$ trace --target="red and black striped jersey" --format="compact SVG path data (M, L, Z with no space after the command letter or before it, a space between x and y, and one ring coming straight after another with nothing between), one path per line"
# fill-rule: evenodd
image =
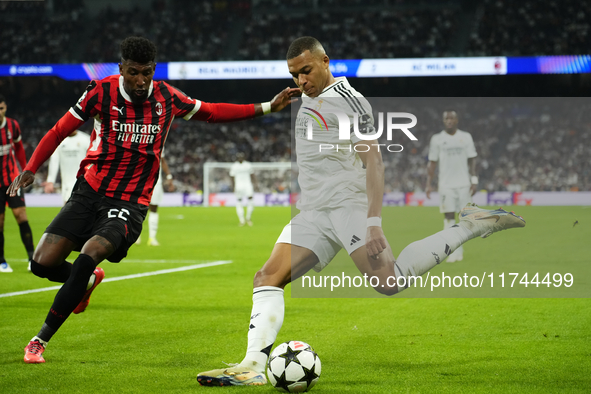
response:
M20 173L16 162L14 145L21 142L21 134L20 127L17 121L11 118L5 117L1 125L0 123L0 187L9 186L14 178Z
M148 205L159 174L161 153L171 125L175 117L182 117L188 121L201 107L201 101L189 97L182 92L163 81L152 81L149 88L148 97L142 104L134 104L124 89L122 76L114 75L98 81L91 81L85 92L76 105L69 110L72 115L83 122L94 117L94 129L91 136L91 143L86 156L81 163L78 176L84 174L85 178L94 190L109 197Z

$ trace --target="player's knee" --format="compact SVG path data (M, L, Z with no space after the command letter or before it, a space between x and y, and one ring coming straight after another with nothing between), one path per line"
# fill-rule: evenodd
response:
M374 287L375 290L379 293L383 295L390 296L392 296L398 293L398 289L396 285L393 286L393 287L386 285L382 286L384 287L378 286L380 287Z
M254 288L262 286L271 286L283 288L286 284L277 275L273 275L264 267L255 273L253 281L253 286Z
M27 222L28 220L25 207L21 207L17 208L14 208L13 211L14 216L18 224L20 224L24 222Z
M48 267L43 265L39 263L33 259L30 260L31 266L31 272L38 277L43 278L49 278L51 275L52 267Z
M268 278L268 276L265 271L263 267L260 270L255 273L253 280L253 287L258 287L268 285L265 283Z

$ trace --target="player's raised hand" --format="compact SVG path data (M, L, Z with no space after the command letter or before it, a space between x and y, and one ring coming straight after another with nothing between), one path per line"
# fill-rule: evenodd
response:
M271 101L271 112L276 112L280 111L290 104L296 101L293 97L301 95L301 90L298 88L291 88L287 87L287 88L283 90L274 97Z
M34 182L35 176L32 171L24 171L16 177L7 190L7 194L11 197L16 196L19 189L24 188L30 185Z
M367 228L366 241L366 248L367 254L370 258L374 260L379 259L379 255L389 246L383 232L382 228L377 226L371 226Z

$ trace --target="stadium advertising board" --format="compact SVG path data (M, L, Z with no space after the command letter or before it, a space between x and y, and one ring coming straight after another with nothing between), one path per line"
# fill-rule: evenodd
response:
M569 56L512 57L417 58L399 59L357 59L331 60L330 68L334 76L359 77L403 77L492 75L519 74L574 74L591 72L591 55L573 55ZM232 61L210 62L159 62L154 79L177 80L269 79L290 79L284 59L275 61ZM119 72L117 63L84 63L80 64L12 64L0 65L0 76L55 76L67 80L83 80L100 79Z

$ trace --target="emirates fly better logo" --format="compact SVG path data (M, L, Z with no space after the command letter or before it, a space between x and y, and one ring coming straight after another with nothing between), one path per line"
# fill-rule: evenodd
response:
M376 130L369 114L363 114L360 116L356 111L353 115L352 125L349 117L346 113L335 110L323 110L324 116L318 111L309 107L303 107L302 114L307 115L306 122L306 139L313 140L313 124L316 123L321 131L330 131L325 116L330 114L335 115L338 121L339 136L339 140L350 140L353 134L360 140L365 141L376 141L372 144L357 143L352 147L350 143L346 145L319 143L319 151L342 150L361 152L366 152L370 150L370 146L376 146L379 151L384 150L395 153L403 151L403 146L399 144L393 144L377 143L377 141L383 134L385 129L387 141L392 141L393 137L393 130L401 130L407 138L413 141L417 141L417 138L408 130L417 124L417 120L416 116L410 113L402 112L378 112L377 121L378 126ZM410 123L394 123L394 119L409 119Z

